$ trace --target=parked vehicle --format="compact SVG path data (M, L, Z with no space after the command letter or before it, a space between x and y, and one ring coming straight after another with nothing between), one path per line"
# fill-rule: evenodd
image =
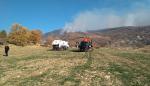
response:
M92 40L90 38L84 37L86 38L83 38L81 42L80 42L78 47L81 52L84 52L89 50L92 46Z
M69 47L69 45L67 41L59 40L55 40L52 42L53 50L67 50Z

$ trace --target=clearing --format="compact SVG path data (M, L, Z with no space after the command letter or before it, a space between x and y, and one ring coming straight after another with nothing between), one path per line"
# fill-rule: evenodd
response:
M94 49L93 51L87 52L79 52L73 51L76 49L72 49L65 51L51 51L49 48L32 46L20 47L12 45L10 47L11 49L9 53L11 55L7 57L3 56L3 46L0 46L0 86L150 86L150 46L148 46L144 48L137 49L125 48L104 48Z

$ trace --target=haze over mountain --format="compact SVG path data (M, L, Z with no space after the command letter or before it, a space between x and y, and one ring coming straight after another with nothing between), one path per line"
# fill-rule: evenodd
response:
M150 25L150 18L149 16L150 12L149 10L144 8L140 8L140 10L137 6L137 8L131 11L127 12L123 14L119 14L119 12L111 9L103 9L101 10L97 9L85 11L82 12L77 14L73 20L73 21L70 22L65 24L64 28L63 26L63 31L66 32L74 32L78 31L83 32L90 30L97 30L111 28L127 26L143 26Z
M63 29L59 29L51 32L46 33L44 36L44 38L52 37L53 39L51 40L58 39L62 39L66 40L70 42L71 46L74 46L76 42L80 41L81 38L87 36L91 38L92 38L93 42L95 43L94 45L99 47L100 46L106 46L110 45L117 46L130 46L128 45L134 46L138 46L149 45L150 43L150 26L139 26L141 27L133 26L127 26L125 27L111 28L100 30L102 29L98 30L91 30L84 32L66 32L62 33Z

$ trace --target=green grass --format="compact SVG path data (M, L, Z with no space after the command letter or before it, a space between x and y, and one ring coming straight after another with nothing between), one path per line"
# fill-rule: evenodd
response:
M144 64L146 64L150 66L150 61L147 60L150 60L150 54L138 53L122 52L121 53L117 53L116 55L122 57L136 61L140 62Z
M106 48L94 49L93 51L89 52L73 52L73 50L61 51L52 51L48 49L50 48L41 47L29 46L25 47L21 47L10 45L11 50L8 57L4 57L3 54L3 47L0 47L0 51L1 55L0 60L0 86L149 86L150 84L150 55L149 53L141 52L139 48L139 50L132 49L128 49L120 48L122 49L112 48ZM149 52L147 48L147 52Z
M107 69L108 72L110 72L122 80L125 86L146 86L144 85L149 86L150 84L150 66L149 68L150 64L150 54L146 53L137 52L133 51L122 51L114 50L116 51L112 51L110 50L112 49L108 50L109 54L115 56L116 56L122 59L122 60L125 59L130 61L133 62L133 63L129 65L128 62L124 62L110 63L108 68Z

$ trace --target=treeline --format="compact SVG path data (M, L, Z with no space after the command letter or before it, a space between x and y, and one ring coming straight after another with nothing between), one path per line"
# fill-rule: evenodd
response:
M7 34L5 30L1 31L0 34L0 38L1 42L8 42L12 44L18 45L19 46L23 46L27 45L40 43L42 38L42 32L39 30L29 30L29 29L25 27L20 25L21 24L14 24L13 26L12 24L11 31Z

